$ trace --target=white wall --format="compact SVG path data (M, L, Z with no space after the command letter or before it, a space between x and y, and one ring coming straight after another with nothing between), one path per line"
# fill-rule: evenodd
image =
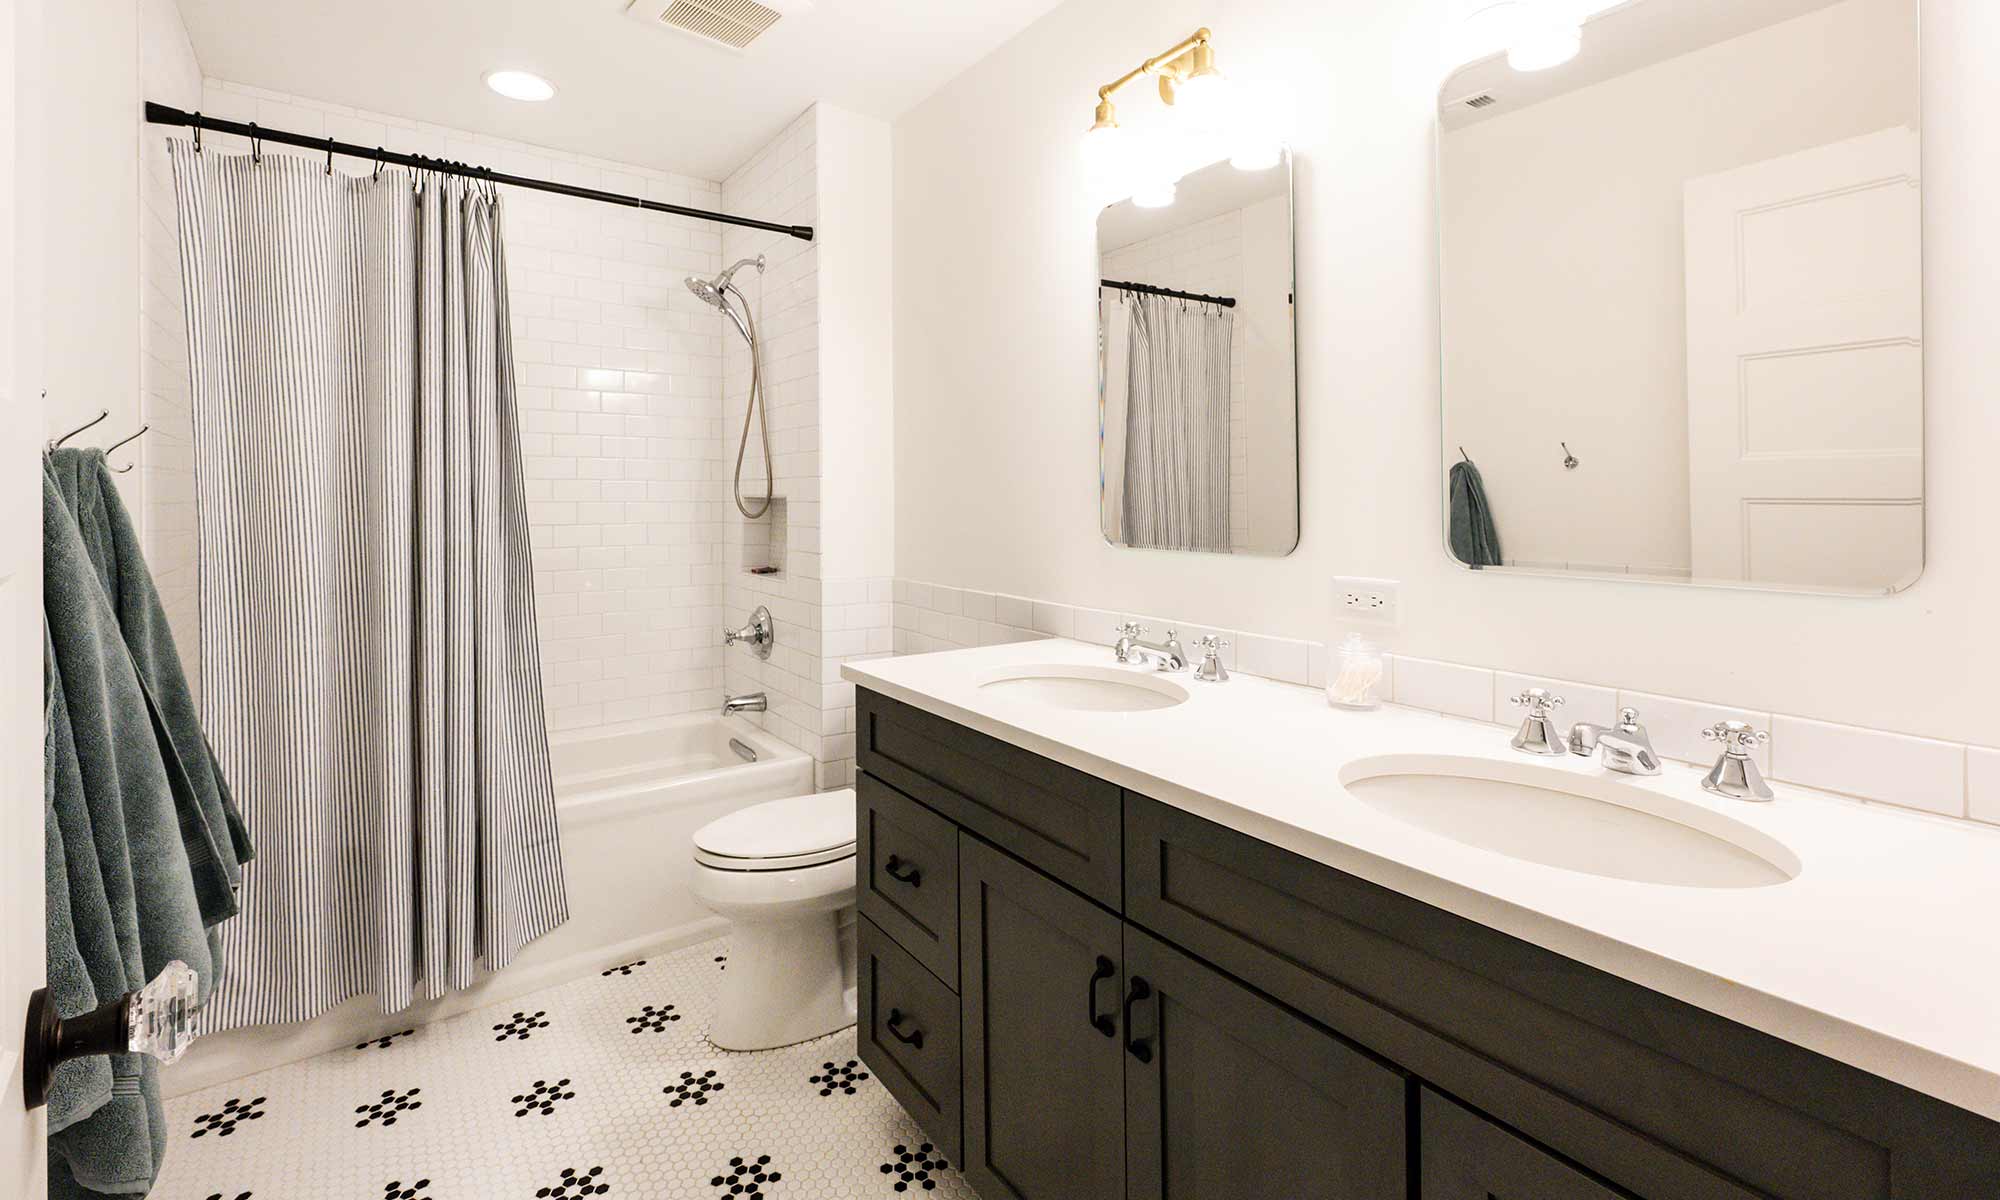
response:
M1508 563L1686 574L1690 564L1684 184L1687 180L1917 121L1916 0L1851 0L1456 130L1442 137L1447 412L1445 460L1456 461L1460 444L1481 468ZM1577 471L1562 469L1561 439L1584 461Z
M1335 573L1402 579L1402 652L1991 745L2000 642L1991 614L2000 576L1990 513L2000 510L2000 479L1988 462L2000 444L2000 409L1985 398L2000 361L2000 223L1992 204L2000 163L1987 149L2000 87L1987 59L2000 40L2000 7L1975 0L1931 0L1924 29L1930 567L1918 586L1892 599L1854 599L1466 573L1442 549L1433 125L1446 0L1359 0L1311 6L1244 0L1224 15L1187 0L1071 0L898 121L896 132L897 574L914 579L1130 611L1195 613L1222 626L1317 638L1328 632ZM1297 101L1304 542L1291 558L1264 560L1113 550L1096 533L1094 217L1077 145L1095 87L1204 22L1214 27L1221 66L1244 76L1284 74ZM978 280L937 302L936 278Z

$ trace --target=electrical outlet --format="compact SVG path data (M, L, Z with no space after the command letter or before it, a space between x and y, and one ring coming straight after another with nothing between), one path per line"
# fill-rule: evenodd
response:
M1334 606L1336 615L1347 621L1392 627L1399 624L1398 581L1383 579L1355 577L1336 577L1334 581Z

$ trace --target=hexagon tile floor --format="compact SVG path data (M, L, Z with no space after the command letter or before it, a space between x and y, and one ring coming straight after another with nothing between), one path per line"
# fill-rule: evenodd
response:
M611 970L509 1002L173 1099L166 1108L173 1137L154 1200L578 1200L583 1197L808 1200L924 1195L977 1199L856 1056L854 1029L788 1048L752 1053L719 1051L704 1036L720 971L726 969L726 943L718 940Z

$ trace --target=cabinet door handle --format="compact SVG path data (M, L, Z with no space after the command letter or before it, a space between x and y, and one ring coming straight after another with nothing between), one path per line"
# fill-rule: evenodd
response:
M905 1017L899 1009L892 1008L886 1023L887 1031L899 1041L909 1045L918 1050L922 1050L924 1034L920 1029L910 1031L906 1034L897 1027Z
M1124 1004L1124 1019L1127 1032L1126 1050L1141 1063L1150 1063L1153 1057L1151 1038L1135 1038L1131 1036L1133 1028L1132 1013L1135 1005L1151 997L1154 992L1145 978L1134 975L1131 980L1131 988Z
M1099 984L1116 976L1116 966L1109 958L1101 955L1096 958L1096 967L1088 985L1087 1006L1090 1024L1099 1032L1108 1038L1116 1036L1116 1023L1109 1014L1099 1014L1097 993Z
M921 887L922 873L920 869L902 860L895 854L890 854L884 865L884 871L890 878L914 888Z

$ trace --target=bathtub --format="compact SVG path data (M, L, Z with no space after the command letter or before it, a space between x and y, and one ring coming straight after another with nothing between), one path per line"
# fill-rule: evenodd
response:
M702 714L553 734L551 749L570 921L522 949L506 969L468 989L385 1016L372 996L352 998L308 1023L240 1029L197 1039L183 1060L162 1074L164 1093L178 1095L575 979L616 964L717 936L726 924L698 904L691 887L693 831L711 820L757 802L814 791L813 758L739 719Z

